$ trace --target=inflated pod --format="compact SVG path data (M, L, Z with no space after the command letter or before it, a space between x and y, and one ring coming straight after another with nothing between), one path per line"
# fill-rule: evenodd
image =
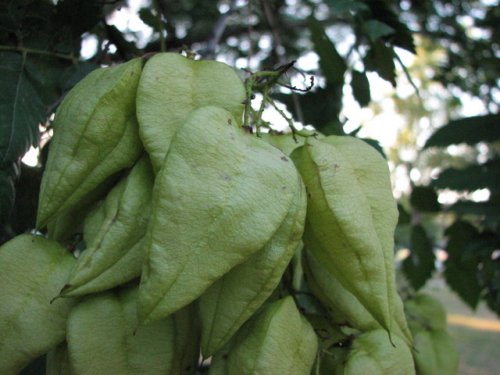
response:
M138 133L138 126L135 115L135 96L142 68L142 59L136 59L113 67L98 69L92 72L77 84L67 95L56 112L54 123L54 135L51 142L45 171L42 179L37 217L37 228L41 228L66 212L88 205L94 191L104 184L118 172L133 165L141 153L142 147Z
M375 375L415 375L415 368L411 352L408 346L400 336L395 334L392 338L392 343L388 338L387 333L382 328L364 333L352 339L349 345L342 348L336 348L326 355L331 357L326 360L328 367L334 367L333 374L354 375L366 374Z
M297 191L287 216L276 232L262 250L253 255L243 263L234 268L217 281L200 297L199 306L202 331L201 347L204 356L209 357L221 348L243 324L265 301L272 293L279 283L287 266L292 258L296 249L300 244L303 231L306 209L305 189L301 180L297 178Z
M83 374L159 375L169 374L173 364L175 341L174 323L171 318L163 319L146 326L139 326L137 319L137 287L131 287L116 293L107 292L88 296L72 309L68 320L67 333L68 356L72 374L78 375Z
M198 319L195 306L191 304L171 315L174 322L175 333L174 348L174 357L170 375L191 375L195 374L198 368L198 362L200 358L200 331Z
M64 340L66 328L66 321L71 308L75 303L74 299L58 300L51 302L62 286L75 262L74 257L58 243L39 236L24 234L14 238L0 247L0 375L18 374L20 370L34 359L47 352Z
M295 304L292 297L286 297L264 307L262 311L245 324L240 332L233 338L232 343L224 348L214 357L213 364L214 369L209 371L211 375L228 374L251 375L310 375L315 359L318 347L318 339L312 327L300 313Z
M459 355L455 343L449 334L442 328L437 330L428 330L414 331L414 345L413 354L418 375L432 375L436 374L443 375L455 375L458 373L459 361Z
M143 239L150 216L151 206L151 198L154 176L148 158L144 156L136 164L127 176L116 185L107 196L103 203L94 210L85 221L84 230L84 238L88 247L81 254L64 288L61 292L61 296L76 296L103 291L127 282L140 276L143 258Z
M281 225L295 196L298 175L293 163L279 150L235 126L235 120L228 111L215 107L203 107L195 110L173 139L161 170L156 177L153 191L152 212L146 236L146 258L141 276L139 295L139 313L141 322L149 322L169 315L198 298L208 287L234 267L262 249Z
M223 63L215 61L199 61L188 58L176 53L158 53L147 61L137 90L137 115L140 127L140 135L144 145L151 158L155 172L159 172L175 132L186 122L192 111L204 106L215 106L225 109L230 112L236 122L240 123L244 107L245 91L242 82L233 68Z
M396 314L404 327L404 313L398 299L395 285L393 255L393 234L397 222L398 212L392 193L387 163L373 148L364 142L351 137L330 136L320 140L310 138L306 144L293 152L292 157L303 178L308 194L308 204L304 242L307 248L338 280L346 290L353 294L382 327L391 332L392 316ZM405 327L407 342L412 339Z

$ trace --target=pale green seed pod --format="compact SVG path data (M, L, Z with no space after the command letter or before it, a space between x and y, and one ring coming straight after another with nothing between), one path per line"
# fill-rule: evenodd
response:
M143 241L151 210L151 197L154 180L154 176L148 157L143 157L136 164L127 176L120 181L110 192L103 203L92 212L85 222L84 231L84 238L87 243L87 248L81 254L64 288L61 292L61 296L76 296L103 291L125 283L140 276L143 259Z
M247 323L229 345L220 352L214 359L214 370L210 374L264 375L268 374L279 375L310 375L315 359L318 347L318 339L311 326L298 310L292 297L287 297L264 307L260 313ZM221 361L226 363L217 363Z
M97 190L118 172L133 165L141 153L142 147L138 133L138 126L135 116L135 96L142 68L142 59L136 59L114 67L97 69L84 78L69 92L56 112L54 124L54 136L51 142L45 171L42 179L37 220L37 228L42 228L60 215L86 206L93 198L92 193Z
M305 245L325 267L328 271L334 275L346 290L353 294L378 323L388 331L392 332L392 315L397 320L400 327L404 332L407 341L411 343L411 336L406 326L404 312L396 290L393 259L393 237L398 215L396 204L392 194L387 163L373 148L362 141L351 137L330 136L320 140L308 139L307 143L293 152L292 157L302 176L308 192L308 207L304 240Z
M393 335L391 343L385 330L379 329L361 334L353 339L350 346L333 352L334 358L329 360L335 363L335 373L346 375L357 375L361 374L380 375L396 374L399 375L415 375L415 371L414 364L411 352L404 340L399 335ZM338 352L344 350L345 356Z
M96 294L87 297L74 307L68 319L67 332L68 356L72 374L78 375L83 374L158 375L169 374L173 364L175 335L173 319L169 318L160 320L147 326L139 326L137 319L137 287L124 289L119 294L109 293Z
M34 359L45 353L64 340L68 314L75 301L71 299L50 301L55 297L62 286L75 262L74 258L67 250L57 243L42 237L25 234L16 237L0 247L0 374L4 375L17 374L20 370Z
M272 293L279 283L287 266L292 258L295 250L300 244L303 231L306 209L306 202L305 189L302 182L298 177L297 182L297 192L293 200L289 213L279 228L262 250L251 256L248 260L234 268L211 286L200 298L199 302L200 318L202 325L202 351L205 357L209 357L221 348L243 324L265 301Z
M263 247L277 230L285 218L295 194L297 181L297 171L289 159L277 149L234 126L235 120L227 110L214 107L204 107L195 111L175 135L162 168L156 177L153 193L152 215L146 236L146 259L141 276L139 296L139 313L141 322L149 322L169 315L195 300L212 284L235 266L243 262Z
M151 158L155 172L160 170L175 132L182 126L193 111L204 106L214 106L222 108L230 112L236 122L240 123L244 107L245 91L242 82L232 67L218 61L198 61L188 58L176 53L159 53L149 59L145 65L140 81L137 93L137 115L140 127L140 135L144 145Z
M71 375L71 369L70 367L66 343L62 343L49 351L46 356L46 375Z

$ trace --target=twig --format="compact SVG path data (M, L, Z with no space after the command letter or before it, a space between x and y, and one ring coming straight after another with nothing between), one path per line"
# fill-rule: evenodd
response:
M47 51L30 48L20 47L16 46L12 46L0 45L0 51L14 51L29 54L34 54L44 56L54 57L59 59L66 60L76 63L78 62L78 58L74 56Z
M165 29L162 20L162 16L163 14L161 6L159 0L153 0L155 11L156 9L157 17L158 27L159 33L160 49L161 53L166 51L166 47L165 34L164 36Z

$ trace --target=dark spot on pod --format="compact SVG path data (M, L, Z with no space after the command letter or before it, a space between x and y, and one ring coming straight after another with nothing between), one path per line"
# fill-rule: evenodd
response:
M281 159L282 160L286 162L290 161L289 160L286 156L282 156Z

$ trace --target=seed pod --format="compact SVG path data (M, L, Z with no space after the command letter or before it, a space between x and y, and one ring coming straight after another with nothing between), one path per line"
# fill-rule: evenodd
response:
M140 81L137 93L137 115L140 127L140 135L144 145L151 158L155 172L158 172L168 151L172 138L179 127L184 124L193 110L205 106L215 106L225 109L230 112L234 119L239 123L244 109L245 91L242 83L233 68L223 63L214 61L196 61L175 53L159 53L149 59L144 68Z
M286 216L296 191L297 173L289 159L277 149L233 126L234 120L228 111L214 107L204 107L195 111L185 124L179 130L173 140L163 166L156 178L153 191L152 214L146 237L146 260L142 271L139 298L139 315L142 322L151 321L167 316L198 298L209 286L235 266L243 262L265 245L280 226Z
M229 352L224 352L214 358L214 366L217 371L210 374L229 374L252 375L256 374L291 375L310 375L318 347L318 341L313 329L307 321L300 313L291 297L286 297L265 307L262 312L247 322L230 347ZM220 361L225 361L227 365L216 363Z
M418 375L456 375L458 372L459 358L457 349L453 340L445 330L440 329L438 330L425 330L414 332L414 347L413 354Z
M54 136L51 142L46 168L42 179L37 220L37 228L41 228L61 214L87 205L93 192L97 189L116 173L131 166L139 157L142 147L138 133L138 127L135 115L135 95L142 67L142 60L135 59L115 67L98 69L92 72L75 86L68 94L57 111L54 123Z
M110 293L97 294L87 297L72 310L68 320L67 333L68 353L72 374L87 374L159 375L170 374L174 353L174 326L172 318L164 319L147 326L138 326L136 308L137 288L128 288L117 295Z
M107 196L103 204L96 208L85 223L84 232L84 237L87 242L87 248L81 255L64 288L61 292L61 296L77 296L106 290L129 281L140 276L143 258L143 239L150 216L151 204L151 198L154 176L148 158L143 156L136 164L128 176L120 181Z
M402 338L397 335L393 335L392 339L392 343L388 340L387 334L384 330L380 329L361 334L360 336L354 338L350 346L346 348L337 350L333 352L336 364L334 373L349 375L357 375L361 374L380 375L394 374L403 375L415 375L415 370L412 356L409 348ZM342 350L347 353L344 357L338 353Z
M201 297L199 301L200 315L202 326L202 351L205 357L209 357L221 348L241 326L265 301L272 293L278 284L297 247L300 243L303 231L306 209L305 189L301 180L297 178L297 192L292 202L292 206L287 216L277 231L263 249L256 253L243 263L235 267L210 287Z
M354 295L382 327L391 332L392 315L396 313L397 304L394 275L393 255L393 236L398 214L396 204L392 194L388 169L385 160L372 148L362 141L349 137L330 136L322 140L309 139L307 144L295 150L291 155L300 171L308 192L308 206L304 242L306 246L325 267L331 273L336 277L345 289ZM404 317L402 309L398 314Z
M45 353L64 340L67 316L74 302L72 299L51 301L63 285L75 261L72 255L65 249L57 243L39 236L25 234L16 237L0 247L0 330L0 375L16 374L32 360Z
M446 330L447 324L446 312L440 302L429 295L423 293L419 293L405 302L405 309L410 325L414 324L418 324L431 330Z

